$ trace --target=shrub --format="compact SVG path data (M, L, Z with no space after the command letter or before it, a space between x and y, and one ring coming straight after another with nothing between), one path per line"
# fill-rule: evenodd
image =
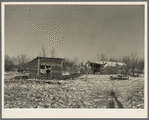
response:
M117 67L108 66L108 67L103 68L101 71L102 74L117 74L119 71Z
M22 78L22 76L16 76L15 79L18 80Z

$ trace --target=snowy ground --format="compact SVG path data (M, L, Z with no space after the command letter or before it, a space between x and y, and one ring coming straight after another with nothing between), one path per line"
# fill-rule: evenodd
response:
M51 84L45 83L35 82L27 80L18 80L17 82L13 82L13 80L10 80L10 82L5 82L4 91L4 107L7 108L105 108L103 109L108 108L109 104L109 101L112 100L113 104L112 103L113 108L134 108L132 109L140 108L144 108L144 76L136 78L132 77L131 76L129 80L117 80L111 81L110 79L110 75L88 75L86 78L86 75L82 75L82 76L74 78L74 80L61 80L60 82ZM110 96L111 91L114 91L115 95L115 99ZM7 80L9 79L8 75L6 76Z

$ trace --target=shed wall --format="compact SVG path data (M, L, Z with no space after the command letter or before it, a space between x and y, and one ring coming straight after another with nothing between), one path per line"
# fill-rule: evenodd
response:
M28 66L29 70L29 78L35 78L36 79L38 77L37 74L38 62L36 58L35 60L34 60L29 63L29 68Z
M56 65L61 66L61 64L62 60L59 60L55 59L57 60L45 59L40 59L40 64L43 65L52 65L52 66Z
M29 63L29 78L33 78L38 79L36 78L43 79L52 79L53 77L57 79L60 78L61 78L62 74L62 60L60 59L43 59L38 58L34 60ZM42 73L41 74L40 69L43 69L39 67L42 66L51 66L50 68L50 72L47 76L47 73Z
M47 74L42 75L44 74L40 74L40 79L48 79L46 78L51 79L53 79L53 77L57 79L57 78L61 78L62 72L62 60L56 59L41 59L40 61L40 65L51 66L51 67L50 71L51 70L50 75L49 73L47 77Z

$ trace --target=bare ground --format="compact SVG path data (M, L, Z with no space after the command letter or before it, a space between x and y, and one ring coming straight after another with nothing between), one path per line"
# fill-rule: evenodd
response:
M81 75L83 76L78 77L73 80L62 80L56 83L44 83L36 82L28 80L16 80L18 81L10 80L9 82L5 82L4 91L4 107L7 108L125 108L131 108L135 109L139 108L143 109L144 107L144 77L139 77L135 78L131 76L129 80L117 80L111 81L110 79L110 75L88 75L86 80L86 75ZM111 97L111 91L113 91L115 95ZM4 79L8 81L8 76Z

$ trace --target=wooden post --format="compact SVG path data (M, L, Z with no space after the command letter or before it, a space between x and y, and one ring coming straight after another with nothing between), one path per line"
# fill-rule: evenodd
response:
M61 81L62 79L62 74L63 70L62 72L63 68L63 61L62 59L61 66Z
M40 77L40 59L38 58L37 68L38 80Z
M88 67L87 69L86 80L87 82L88 71Z
M47 79L48 81L48 76L49 72L47 72Z
M51 72L50 70L51 74L51 78L53 79L52 69L52 65L51 67Z
M89 71L89 65L87 63L86 67L87 65L87 71L86 76L86 80L87 82L87 78Z

